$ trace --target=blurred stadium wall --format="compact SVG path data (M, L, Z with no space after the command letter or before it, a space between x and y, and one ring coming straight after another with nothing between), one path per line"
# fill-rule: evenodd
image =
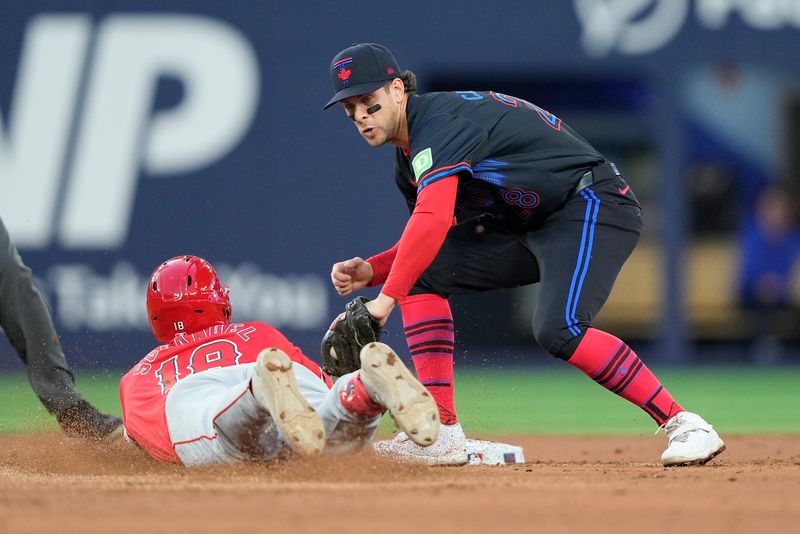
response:
M124 368L151 348L143 302L145 280L156 263L178 254L198 254L216 263L233 289L234 319L270 321L314 357L320 336L343 303L328 286L331 263L355 255L369 255L392 245L401 231L407 214L393 183L391 149L370 150L337 109L321 112L329 94L328 63L337 51L355 42L377 41L393 49L403 67L416 71L422 90L491 89L525 98L559 115L619 164L645 207L646 233L598 322L634 342L652 344L651 361L746 360L757 331L736 303L737 232L764 186L781 179L796 187L800 171L800 0L625 0L404 2L396 7L358 2L223 2L10 0L0 4L0 214L47 295L69 359L78 366ZM533 347L528 326L535 287L455 301L455 310L463 351L479 362L544 357ZM788 358L796 358L797 323L790 320L778 330ZM10 346L0 343L0 368L13 364ZM399 318L388 326L401 349Z

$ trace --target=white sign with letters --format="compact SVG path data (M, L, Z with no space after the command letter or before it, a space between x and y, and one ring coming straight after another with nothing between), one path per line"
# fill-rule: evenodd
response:
M800 0L574 0L575 10L582 28L581 41L587 53L594 56L602 56L615 52L627 55L640 55L656 51L674 40L690 18L694 16L699 25L709 30L723 30L734 16L738 16L745 24L754 29L763 31L787 28L800 28Z
M153 176L186 172L207 166L230 152L241 140L255 116L260 92L258 60L250 42L235 28L219 20L189 14L117 14L105 18L96 27L88 14L44 14L34 17L27 26L7 126L0 121L0 214L19 247L43 250L56 241L66 249L115 249L125 243L139 177L142 170ZM181 81L185 96L175 107L152 112L158 79L165 76Z

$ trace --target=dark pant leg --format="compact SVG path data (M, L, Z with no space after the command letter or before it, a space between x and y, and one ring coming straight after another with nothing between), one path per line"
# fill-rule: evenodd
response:
M452 294L465 294L505 288L511 288L535 283L539 278L539 271L536 259L528 248L525 234L511 231L501 227L489 215L469 220L451 228L442 247L433 262L420 277L410 292L409 295L431 293L446 297Z
M641 209L629 189L626 195L620 194L620 187L624 190L625 184L621 181L609 180L585 190L568 201L562 209L550 216L542 228L529 234L529 243L539 263L541 277L533 321L533 331L538 342L552 355L567 359L572 355L584 332L591 324L607 299L620 270L637 243L642 227Z
M108 434L119 426L121 422L118 418L100 412L81 397L74 387L74 377L67 363L43 296L35 284L30 270L22 261L1 219L0 222L0 323L15 350L26 365L29 379L34 391L48 411L56 415L61 426L68 434L98 437Z
M77 403L80 399L73 386L74 380L73 375L67 364L49 313L41 293L34 283L30 269L24 265L4 225L0 219L0 323L15 350L26 365L32 387L48 411L56 413Z

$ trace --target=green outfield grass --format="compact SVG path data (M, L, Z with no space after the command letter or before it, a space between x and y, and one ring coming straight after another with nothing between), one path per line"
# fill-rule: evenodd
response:
M457 402L460 418L471 434L648 434L655 430L652 421L641 411L595 384L581 374L570 369L560 370L528 368L519 370L463 371L457 374ZM692 370L664 369L657 373L665 385L686 408L700 413L724 434L775 433L800 433L800 368L755 369L705 368ZM22 432L56 429L55 423L38 402L23 374L0 375L0 432ZM102 409L119 414L118 374L93 374L81 373L78 379L77 388L90 400ZM382 431L391 430L391 423L385 420Z
M597 385L580 373L569 369L562 371L528 371L516 373L495 372L465 375L457 384L457 398L460 418L476 432L524 434L649 434L655 431L654 421L642 411ZM689 370L657 370L657 375L673 395L686 409L700 413L724 434L776 433L800 433L800 367L771 370L716 368Z

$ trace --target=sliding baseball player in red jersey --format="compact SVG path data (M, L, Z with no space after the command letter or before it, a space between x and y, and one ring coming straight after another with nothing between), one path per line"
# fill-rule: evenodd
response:
M125 435L159 461L179 463L188 466L249 460L260 461L284 457L291 451L303 455L354 450L369 442L385 410L423 447L434 442L439 428L438 411L432 397L405 367L388 346L374 342L361 350L362 370L342 376L335 384L309 359L276 329L261 322L232 323L228 288L220 282L211 264L195 256L180 256L163 263L153 273L147 291L147 309L153 335L164 344L154 349L121 379L120 389Z
M409 71L402 72L391 52L381 45L369 43L351 46L334 56L330 72L335 94L325 107L338 103L370 146L396 145L395 179L411 213L402 236L395 246L366 260L357 257L334 264L330 277L340 295L383 283L381 294L366 307L382 324L399 303L408 344L420 380L437 399L443 425L438 443L426 449L420 448L402 432L393 440L376 444L378 451L431 463L466 463L465 436L457 420L453 397L453 364L454 328L447 296L538 283L538 294L532 326L537 341L552 355L565 360L601 385L646 411L666 433L669 445L661 457L664 465L704 463L725 449L715 430L699 416L684 410L630 347L613 335L592 327L592 320L606 301L619 271L637 243L642 225L640 205L618 169L557 116L523 99L491 91L463 91L416 95L416 77Z

